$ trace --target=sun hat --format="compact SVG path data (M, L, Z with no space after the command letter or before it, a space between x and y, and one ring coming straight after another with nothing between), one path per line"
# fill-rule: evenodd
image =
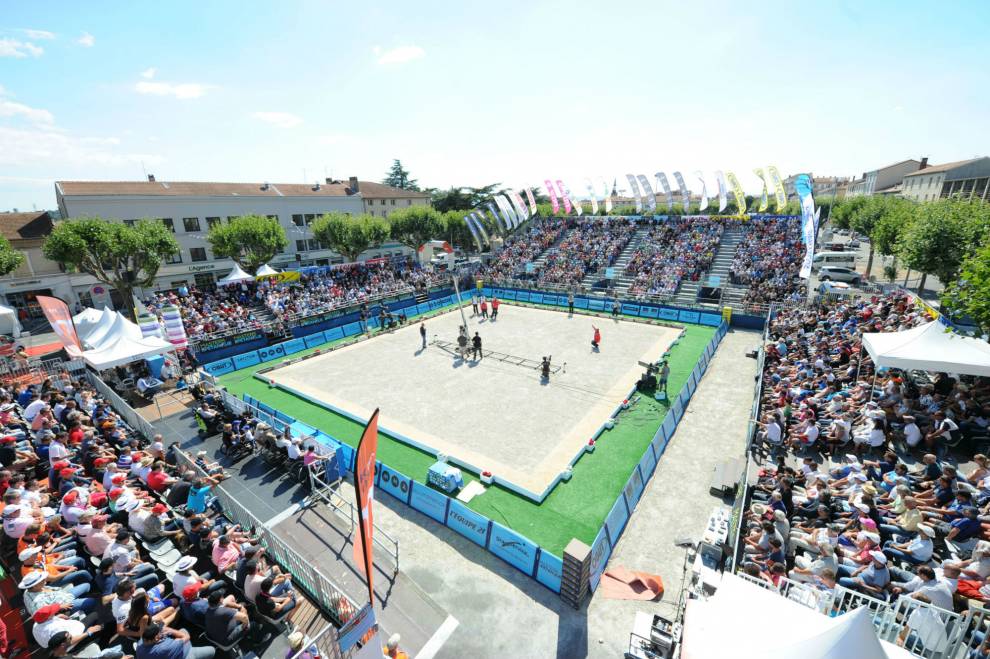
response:
M35 556L41 552L41 547L36 546L32 546L23 550L18 554L18 558L22 563L31 559Z
M138 499L133 499L122 505L124 510L128 512L132 512L136 510L141 506L142 502Z
M183 572L192 568L196 563L197 559L191 556L184 556L178 560L175 566L176 571Z
M877 562L882 564L886 564L888 559L885 554L880 551L870 551L869 554L873 560Z
M18 585L19 589L26 590L34 587L40 583L46 581L47 577L45 572L41 570L32 570L22 579Z
M935 538L935 532L934 528L928 525L924 524L918 524L917 530L922 533L931 538Z

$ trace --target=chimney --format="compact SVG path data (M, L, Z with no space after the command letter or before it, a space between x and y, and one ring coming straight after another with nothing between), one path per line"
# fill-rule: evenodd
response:
M155 175L153 174L148 174L147 177L148 181L151 182L155 182L156 180Z
M921 160L921 165L920 163L919 171L924 169L927 168L928 164L928 157L923 157Z
M264 182L260 188L263 191L268 191L270 187L270 185L267 181L265 182Z
M333 181L330 177L326 177L328 178L325 178L325 182L328 186L329 185L333 183Z
M359 182L356 176L349 177L349 182L348 186L353 193L359 193Z

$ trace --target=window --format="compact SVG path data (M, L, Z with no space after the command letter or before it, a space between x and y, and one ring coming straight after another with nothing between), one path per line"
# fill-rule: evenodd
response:
M214 274L212 273L200 273L195 275L194 276L194 282L197 288L203 289L212 287L215 281Z
M200 223L198 217L187 217L183 219L183 224L185 232L200 232Z
M178 264L182 263L182 256L180 251L166 259L166 263L171 264Z
M296 240L296 252L303 252L307 251L307 240Z
M227 216L227 218L226 218L228 223L239 217L240 216Z
M208 228L212 228L217 225L221 223L221 217L206 217L206 220Z
M273 214L274 215L266 215L267 219L274 220L278 221L278 216Z
M137 219L127 219L123 220L123 222L126 226L130 227L134 227L138 221Z
M305 214L304 216L305 220L305 224L307 227L310 226L317 217L317 215L313 214Z
M292 220L293 224L298 227L305 227L304 216L301 214L292 214Z
M390 205L395 206L396 204L396 200L394 199L392 199L388 201L390 201Z
M207 256L206 249L202 247L194 247L189 249L192 262L201 262L207 260Z
M309 239L308 243L310 251L315 251L325 249L327 249L327 247L315 239Z
M411 206L412 204L412 199L407 199L407 206Z
M175 233L174 223L172 218L160 218L160 220L166 228L167 228L173 233Z
M382 206L386 205L386 201L387 200L383 199L379 201Z

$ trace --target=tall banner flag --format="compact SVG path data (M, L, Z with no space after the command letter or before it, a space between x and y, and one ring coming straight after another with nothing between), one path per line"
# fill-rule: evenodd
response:
M556 182L557 188L563 204L565 214L569 215L571 213L572 207L570 199L565 190L562 180L558 179Z
M733 195L735 199L739 215L745 215L747 212L747 204L744 192L737 178L733 172L729 171L726 175L728 181L731 186Z
M511 189L508 189L507 194L512 204L518 215L520 222L527 220L529 216L526 206L522 198L518 193Z
M685 181L680 171L675 171L673 174L678 186L682 198L682 202L685 214L690 213L690 193L686 186Z
M718 187L719 207L719 211L720 213L724 211L727 205L727 185L725 177L722 171L718 170L715 173Z
M785 190L779 172L775 166L771 165L767 170L771 178L771 179L775 193L776 213L782 213L787 203Z
M519 223L511 204L505 196L506 195L497 195L495 198L497 204L502 211L510 228L516 228Z
M530 208L530 216L535 216L538 212L538 210L535 198L531 189L527 186L525 190L527 198Z
M550 180L545 180L545 186L548 191L551 203L552 208L554 215L558 214L560 209L556 193Z
M47 296L37 296L36 299L44 315L49 322L53 330L70 356L77 357L83 353L83 346L77 334L72 316L68 306L64 301L58 298Z
M604 205L604 210L606 215L612 211L612 202L611 191L606 181L602 178L600 178L603 188L603 194L602 201Z
M376 407L364 430L357 451L354 476L359 522L359 532L354 539L354 562L366 576L370 601L374 605L373 574L373 510L375 469L378 435L378 419L379 411Z
M632 195L634 195L637 214L642 214L643 206L641 196L635 177L631 174L627 174L627 179L630 185Z
M590 202L592 206L592 215L597 217L599 208L598 207L598 202L596 198L594 188L590 178L585 179L586 186L589 196Z
M637 177L644 195L647 207L650 212L655 212L657 204L656 196L645 175L638 175Z
M674 202L673 197L666 174L662 172L656 172L655 175L666 196L668 207L668 211L672 211Z
M702 172L699 170L694 173L701 183L701 192L700 194L701 198L698 211L701 212L705 211L708 207L709 201L706 183Z
M572 193L569 186L565 185L566 198L570 200L574 208L576 215L580 216L583 215L583 208L578 199L577 196Z
M479 234L474 223L475 222L473 213L470 213L464 216L464 221L472 235L472 237L476 245L478 253L482 251L482 246Z
M759 210L758 208L758 212L763 213L769 208L767 181L762 168L755 168L753 171L756 176L761 179L762 187Z
M813 189L811 178L806 174L801 174L796 177L795 184L795 189L801 205L802 227L802 239L805 244L805 253L800 272L800 278L809 279L812 269L815 245L815 211L812 193Z
M473 211L470 215L474 218L477 229L484 243L489 247L491 247L491 243L490 238L484 224L483 217L483 211L479 213Z
M488 210L495 219L496 228L497 226L503 234L508 232L509 228L500 217L493 202L487 202L486 206Z

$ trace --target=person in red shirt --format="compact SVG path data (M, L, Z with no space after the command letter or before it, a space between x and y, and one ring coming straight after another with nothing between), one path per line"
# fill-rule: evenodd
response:
M155 492L164 492L176 479L169 477L165 470L165 463L162 461L157 461L152 465L152 470L148 473L147 480L147 484L150 489Z
M69 430L68 437L69 445L77 445L81 444L85 436L85 431L81 424L77 423Z
M500 302L497 297L493 297L491 304L492 308L491 320L495 320L497 318L499 306L500 306Z
M592 343L593 349L596 351L598 351L601 340L601 336L600 329L592 325L594 332Z

